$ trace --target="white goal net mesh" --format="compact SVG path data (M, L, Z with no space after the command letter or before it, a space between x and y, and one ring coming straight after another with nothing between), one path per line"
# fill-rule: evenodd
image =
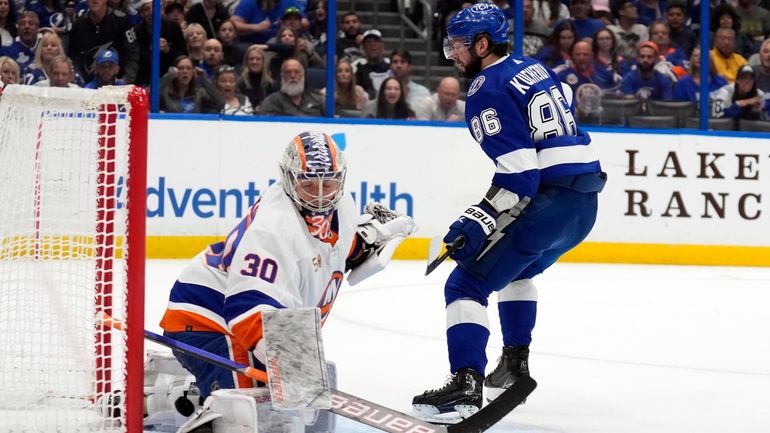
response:
M0 97L0 432L82 432L125 431L125 399L118 397L126 388L126 333L106 327L100 319L104 315L126 322L127 292L127 190L129 171L130 86L100 90L40 88L9 86Z

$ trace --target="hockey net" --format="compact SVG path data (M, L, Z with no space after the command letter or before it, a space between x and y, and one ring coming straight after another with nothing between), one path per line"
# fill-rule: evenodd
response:
M0 96L0 432L140 432L142 418L144 270L147 99L145 91L131 86L109 87L97 90L7 86ZM124 323L124 331L111 330L100 320L106 315Z

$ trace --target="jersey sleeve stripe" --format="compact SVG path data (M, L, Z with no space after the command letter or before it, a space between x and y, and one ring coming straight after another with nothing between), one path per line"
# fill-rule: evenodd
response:
M503 154L496 158L496 163L497 163L495 172L498 174L510 174L519 173L538 168L538 157L535 149L529 148L522 148Z
M541 170L554 166L564 164L585 163L589 163L594 161L598 161L598 156L591 146L583 145L568 146L542 149L538 154L539 165Z
M228 296L225 307L225 317L229 323L245 313L255 308L267 307L278 308L286 308L280 302L260 291L252 289L252 290L243 291L234 295Z
M171 303L184 303L193 304L207 309L214 312L219 316L223 315L224 295L220 292L209 287L197 284L176 281L171 291L169 299Z
M208 310L199 306L188 304L169 303L168 307L160 323L161 328L168 332L205 331L217 332L225 334L229 333L226 323L223 317L219 316Z

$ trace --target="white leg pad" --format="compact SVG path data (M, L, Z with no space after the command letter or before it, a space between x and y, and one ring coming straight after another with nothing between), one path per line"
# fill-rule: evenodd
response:
M212 421L213 433L304 433L304 422L298 411L279 411L272 409L270 394L268 388L248 388L246 389L230 389L214 391L206 402L209 411L220 415Z

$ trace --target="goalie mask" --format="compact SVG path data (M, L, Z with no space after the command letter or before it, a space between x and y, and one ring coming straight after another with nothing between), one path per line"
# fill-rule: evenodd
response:
M343 194L346 171L346 165L343 155L329 135L318 132L309 131L301 133L294 137L285 150L280 166L283 187L285 192L300 208L319 213L327 213L333 210Z

